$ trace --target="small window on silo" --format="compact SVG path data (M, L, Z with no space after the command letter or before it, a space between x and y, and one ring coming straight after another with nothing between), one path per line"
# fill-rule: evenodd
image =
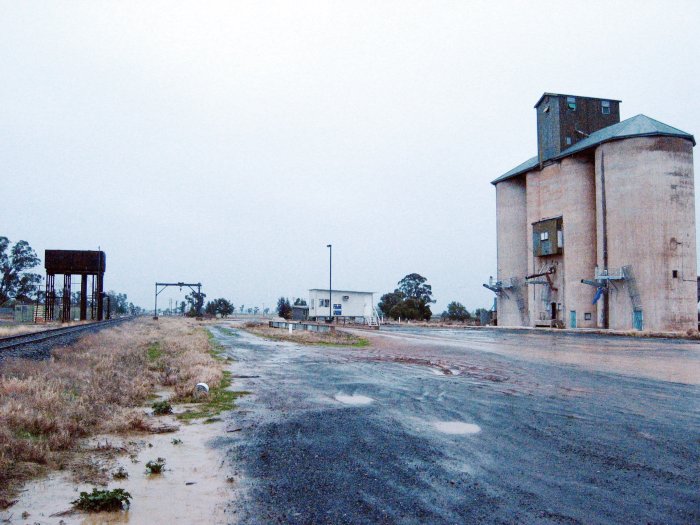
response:
M567 136L565 140L567 145L572 145L572 138L568 136Z
M610 114L610 101L601 101L601 104L602 114Z
M574 97L569 96L568 98L567 96L567 106L569 110L575 111L576 109L576 98Z
M672 277L674 278L678 278L678 270L673 270L672 273Z
M592 319L592 314L590 313L584 313L584 319L588 321Z

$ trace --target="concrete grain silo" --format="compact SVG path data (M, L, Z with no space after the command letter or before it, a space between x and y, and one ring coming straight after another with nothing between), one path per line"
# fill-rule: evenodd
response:
M620 122L618 100L545 93L536 104L538 127L538 155L493 181L497 194L498 276L486 286L496 292L500 326L547 326L676 331L697 329L697 283L693 164L692 149L695 144L693 136L643 115Z
M596 182L598 253L597 267L620 271L622 279L614 279L607 295L609 327L613 329L641 329L681 331L697 328L697 282L694 189L692 141L681 137L662 135L632 137L603 144L596 148ZM602 326L606 315L604 302L599 318Z

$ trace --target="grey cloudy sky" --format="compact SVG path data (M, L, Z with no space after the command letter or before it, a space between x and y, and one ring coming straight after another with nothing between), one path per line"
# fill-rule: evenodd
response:
M473 308L491 305L493 296L480 285L496 270L495 191L489 181L537 153L534 104L544 91L622 99L622 119L641 113L691 133L700 134L697 24L700 19L700 2L345 2L95 2L5 2L0 5L0 235L26 240L42 255L46 248L96 249L99 244L107 253L106 287L127 293L136 304L151 306L155 280L202 280L209 298L226 296L239 305L271 305L279 295L306 296L309 288L328 286L328 242L333 244L334 287L385 293L409 272L427 276L438 301L433 310L438 313L453 299ZM162 299L183 297L177 292L163 292Z

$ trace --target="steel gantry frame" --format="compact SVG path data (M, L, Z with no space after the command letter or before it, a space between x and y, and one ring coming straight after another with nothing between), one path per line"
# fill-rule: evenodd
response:
M157 300L160 293L170 286L179 287L181 291L183 286L191 289L194 294L196 294L196 301L195 305L196 309L196 316L201 318L201 310L203 301L201 295L201 283L186 283L182 282L174 283L163 283L155 282L155 294L154 319L158 319Z

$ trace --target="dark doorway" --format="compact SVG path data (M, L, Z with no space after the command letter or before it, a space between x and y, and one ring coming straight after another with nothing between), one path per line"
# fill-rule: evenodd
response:
M557 318L557 304L556 302L552 302L551 305L551 318L552 320L556 320Z

